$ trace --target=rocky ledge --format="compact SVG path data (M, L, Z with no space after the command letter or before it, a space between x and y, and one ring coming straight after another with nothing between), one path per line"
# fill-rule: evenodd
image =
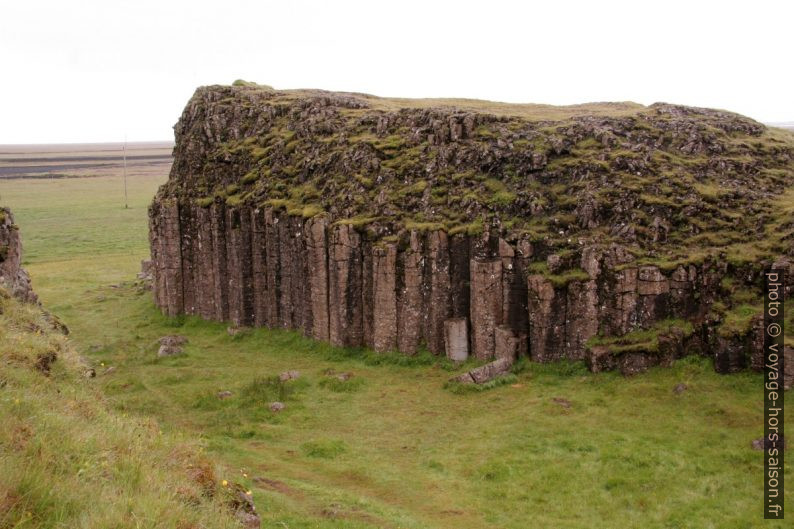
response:
M199 88L177 124L174 169L149 210L156 302L168 315L189 314L246 325L302 329L307 335L342 346L362 346L411 354L422 348L460 360L471 354L481 360L528 355L535 361L585 360L594 371L618 368L629 375L691 353L712 356L717 370L725 373L760 365L759 322L762 270L772 264L794 273L794 135L728 112L660 104L648 107L627 103L554 107L455 100L398 100L312 90L284 91L242 82L236 86Z
M18 227L9 208L0 208L0 284L12 295L21 301L29 303L38 303L38 298L32 288L30 278L26 271L21 266L22 246Z

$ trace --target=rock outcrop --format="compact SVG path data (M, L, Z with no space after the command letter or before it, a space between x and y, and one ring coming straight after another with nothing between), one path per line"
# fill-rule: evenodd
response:
M0 283L15 297L23 302L38 303L38 298L32 288L29 275L21 266L22 247L18 228L9 208L0 208Z
M308 336L340 346L362 346L412 355L422 348L460 361L471 355L484 362L527 355L536 361L585 360L593 370L618 369L629 375L691 353L713 356L718 370L728 372L751 366L754 350L752 315L760 300L761 271L775 260L791 274L793 219L769 213L778 198L792 192L794 137L734 114L660 104L649 107L622 105L560 109L551 117L532 117L533 106L509 109L483 103L481 108L399 103L361 95L308 91L282 92L249 86L199 88L176 127L175 161L169 181L162 187L149 211L155 302L167 315L189 314L239 325L300 329ZM781 229L768 235L763 224L773 223Z

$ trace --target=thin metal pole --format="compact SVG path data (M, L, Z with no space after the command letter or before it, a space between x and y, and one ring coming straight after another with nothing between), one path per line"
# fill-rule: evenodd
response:
M123 147L123 169L124 191L125 205L125 209L128 209L128 205L127 182L127 167L126 154L127 140L125 134L125 139Z

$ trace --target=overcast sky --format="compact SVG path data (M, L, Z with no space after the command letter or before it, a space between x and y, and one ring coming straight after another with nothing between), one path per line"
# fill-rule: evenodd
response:
M284 89L309 87L408 97L466 97L504 101L559 104L630 100L645 104L661 101L729 109L766 122L794 121L794 39L791 34L794 2L790 1L590 1L501 2L365 1L142 1L2 0L0 10L0 144L111 141L172 139L172 126L197 85L230 83L238 77Z

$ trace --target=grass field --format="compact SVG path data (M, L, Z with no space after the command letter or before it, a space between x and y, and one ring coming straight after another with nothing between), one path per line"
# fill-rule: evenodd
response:
M138 289L132 281L141 259L147 257L146 207L163 176L144 176L130 181L130 209L123 209L121 181L116 176L78 179L0 181L0 201L13 209L25 243L26 265L42 302L69 325L73 344L99 371L95 382L116 408L127 414L156 419L163 430L198 439L229 478L251 488L265 527L308 528L726 528L785 527L784 523L762 520L762 453L750 449L751 440L762 436L762 378L758 374L716 375L706 359L691 358L628 380L614 374L588 374L581 365L525 365L513 383L478 393L455 394L443 386L454 371L429 356L410 359L337 349L305 339L294 332L258 329L230 337L225 325L188 318L168 320L153 307L150 293ZM156 359L157 337L177 332L190 338L184 357ZM301 371L299 379L281 385L270 378L289 368ZM277 415L267 408L272 400L283 400L288 407ZM671 389L681 381L690 388L678 396ZM343 371L354 374L346 383L332 376ZM221 400L215 394L229 389L233 397ZM570 408L556 403L554 398L570 400Z

